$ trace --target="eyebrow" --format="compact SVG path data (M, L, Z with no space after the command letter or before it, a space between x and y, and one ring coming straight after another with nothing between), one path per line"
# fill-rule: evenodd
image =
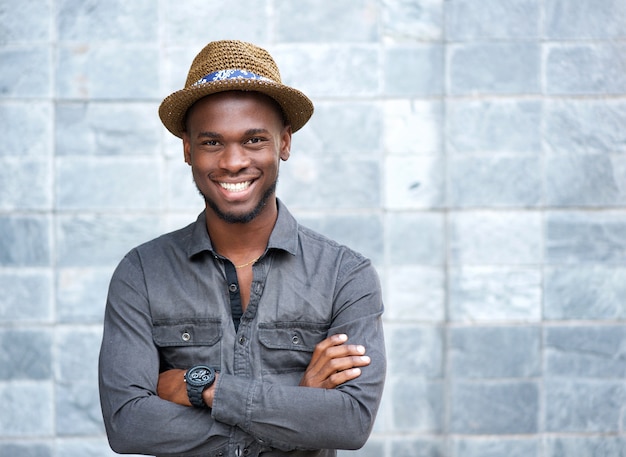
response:
M220 133L209 131L203 131L198 134L198 138L222 139L224 137ZM243 136L251 136L264 133L269 133L268 129L260 128L251 128L244 132Z

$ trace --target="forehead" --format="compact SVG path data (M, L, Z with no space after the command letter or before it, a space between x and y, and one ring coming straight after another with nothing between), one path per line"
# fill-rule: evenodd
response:
M285 118L279 104L272 98L262 93L251 91L225 91L207 96L199 100L192 105L187 112L185 118L185 126L192 117L195 112L209 110L219 110L229 106L231 110L235 107L251 106L255 107L262 113L273 117L279 120L281 124L285 124Z

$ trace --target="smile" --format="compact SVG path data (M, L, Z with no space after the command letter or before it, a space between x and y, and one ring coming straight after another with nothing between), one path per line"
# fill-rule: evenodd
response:
M220 182L219 185L224 189L230 192L240 192L245 190L251 185L252 181L243 181L245 182L236 183L232 183Z

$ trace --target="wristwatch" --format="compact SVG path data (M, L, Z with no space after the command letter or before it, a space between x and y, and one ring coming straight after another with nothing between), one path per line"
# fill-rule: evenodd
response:
M215 370L207 366L202 365L198 365L189 369L184 375L188 397L190 402L194 407L201 408L205 408L207 407L202 397L203 391L214 383L215 379Z

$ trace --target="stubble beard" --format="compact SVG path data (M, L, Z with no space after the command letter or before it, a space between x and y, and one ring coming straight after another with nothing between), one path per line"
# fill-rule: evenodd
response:
M250 212L242 214L223 212L214 201L204 194L196 184L196 186L200 194L203 198L207 206L211 208L216 215L223 221L230 224L245 224L250 222L256 218L275 194L277 184L277 180L275 180L272 185L268 187L255 207Z

